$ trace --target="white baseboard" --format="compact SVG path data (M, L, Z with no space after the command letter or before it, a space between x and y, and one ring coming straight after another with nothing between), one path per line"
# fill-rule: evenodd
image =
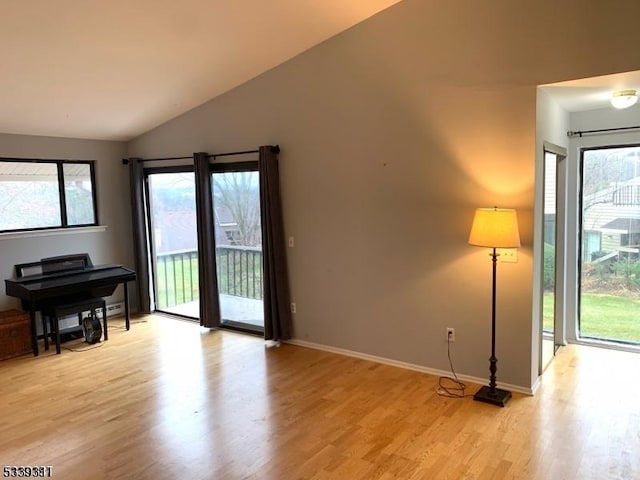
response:
M535 395L535 394L539 388L541 383L540 380L540 376L538 376L531 389L531 395Z
M396 367L415 371L435 376L451 376L451 372L431 368L423 366L382 357L349 350L325 345L298 339L293 339L283 342L290 344L356 358ZM531 396L533 396L539 385L539 378L532 388L498 382L498 387L501 388ZM462 381L483 385L487 383L487 379L465 375L457 374L457 377Z

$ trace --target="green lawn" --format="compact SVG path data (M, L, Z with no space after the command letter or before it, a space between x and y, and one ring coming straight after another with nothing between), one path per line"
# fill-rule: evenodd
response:
M156 283L157 287L156 298L156 306L160 309L193 301L199 298L198 258L184 258L171 261L158 262L156 266Z
M583 294L581 306L580 336L634 342L640 343L640 302L626 297L597 294ZM551 330L553 318L553 297L551 293L545 293L543 301L543 328Z

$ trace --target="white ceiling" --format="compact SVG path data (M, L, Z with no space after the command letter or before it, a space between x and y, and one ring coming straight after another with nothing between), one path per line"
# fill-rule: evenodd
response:
M0 0L0 54L2 73L0 77L0 132L113 140L128 140L254 77L394 4L400 0L17 0Z
M610 99L613 91L632 89L640 91L640 71L634 71L609 75L563 82L540 86L563 108L569 112L575 112L607 108L611 108Z

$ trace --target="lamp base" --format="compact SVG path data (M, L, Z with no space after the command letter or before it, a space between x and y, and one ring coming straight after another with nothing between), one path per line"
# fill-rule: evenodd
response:
M511 392L506 390L496 388L492 393L490 386L482 386L477 392L474 396L474 400L483 402L502 407L504 407L507 402L511 397Z

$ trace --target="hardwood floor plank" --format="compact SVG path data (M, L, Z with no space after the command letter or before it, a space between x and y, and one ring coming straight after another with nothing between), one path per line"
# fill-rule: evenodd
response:
M640 479L640 355L578 346L564 347L546 371L536 397L517 395L503 409L465 399L452 399L436 396L437 378L421 373L291 345L267 348L260 338L224 331L207 331L192 323L155 316L138 317L130 332L124 331L117 320L112 322L109 341L92 348L82 341L64 344L78 351L22 357L0 362L0 458L2 465L53 465L53 478L74 479L326 479L530 479Z

